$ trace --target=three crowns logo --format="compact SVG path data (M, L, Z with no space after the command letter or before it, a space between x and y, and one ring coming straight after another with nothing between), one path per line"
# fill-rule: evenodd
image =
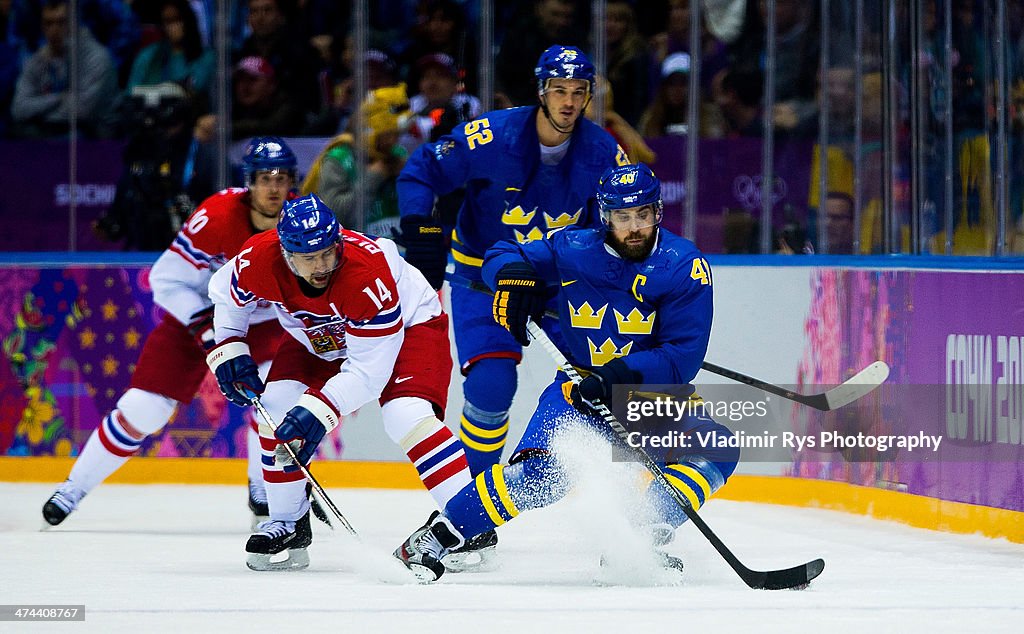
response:
M556 217L551 216L545 212L543 215L548 228L553 230L556 229L560 229L577 223L582 213L582 207L572 214L565 212Z
M616 345L609 337L598 347L588 338L588 345L590 352L591 366L600 366L605 364L616 358L619 358L628 355L632 346L632 340L619 350Z
M506 225L519 226L524 226L528 225L536 213L536 208L529 213L525 212L521 206L517 205L511 209L507 209L503 212L502 219L502 223Z
M544 238L544 232L538 227L532 227L528 233L524 234L518 230L514 230L513 232L518 243L525 243Z
M585 302L578 308L574 307L569 301L570 317L571 326L575 328L592 329L600 329L608 304L606 304L596 311L594 311L589 302Z
M613 309L618 328L618 333L626 335L651 335L655 321L656 311L645 317L635 306L630 313L624 316L618 311Z

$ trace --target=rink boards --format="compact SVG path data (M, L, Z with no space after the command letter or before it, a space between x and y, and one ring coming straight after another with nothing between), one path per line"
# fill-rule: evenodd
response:
M742 420L733 429L781 438L784 433L814 435L825 429L842 429L848 436L897 436L928 432L944 438L940 452L877 452L868 447L830 451L745 449L740 474L721 493L726 498L834 508L900 520L918 526L1023 540L1022 442L1024 421L1021 339L1024 335L1024 279L1020 260L719 257L710 259L715 269L715 323L707 359L716 364L807 393L821 392L875 360L885 360L893 370L884 389L852 408L824 416L775 401L772 419L744 429ZM0 366L0 468L0 480L58 481L66 475L74 454L126 387L142 340L159 315L149 296L147 255L117 262L105 253L100 260L65 261L5 256L0 297L0 334L6 359ZM240 410L227 406L210 380L195 401L180 411L172 425L144 445L143 458L130 461L111 481L216 483L242 481L245 425ZM324 443L317 472L331 486L416 487L415 474L381 429L375 405L346 420L339 434ZM528 349L520 374L520 391L513 406L509 445L516 441L539 393L554 374L543 351ZM458 374L450 389L449 424L463 405ZM702 372L695 381L702 390L727 381ZM756 394L730 392L732 398L757 398Z

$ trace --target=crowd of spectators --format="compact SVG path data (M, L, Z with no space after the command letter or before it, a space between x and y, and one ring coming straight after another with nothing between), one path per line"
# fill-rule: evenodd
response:
M73 34L69 0L0 0L0 138L29 139L67 136L70 126L68 91L77 86L77 127L84 138L129 138L137 132L138 109L161 99L184 99L195 145L209 143L215 134L215 0L78 0L80 19ZM236 141L256 134L331 137L352 131L360 106L353 94L354 49L351 2L331 0L243 0L229 5L231 135ZM853 197L852 170L854 55L862 55L864 112L879 109L881 90L869 90L882 70L880 50L883 2L865 2L867 30L862 48L855 47L850 3L833 2L828 17L829 68L821 72L822 25L821 2L775 0L776 50L771 119L776 140L817 140L822 103L828 102L830 147L828 192ZM479 3L468 0L383 0L368 3L370 29L365 63L370 91L403 83L409 97L409 117L403 119L399 143L406 151L479 114ZM619 139L637 148L630 155L653 157L642 139L688 134L691 61L691 0L607 0L604 13L605 71L599 97L608 113L603 124ZM958 158L957 227L975 226L991 221L990 168L981 164L990 153L991 108L986 108L986 93L994 84L982 26L985 2L953 0L953 84L945 86L945 63L936 2L925 2L923 55L900 57L902 133L908 128L911 58L921 65L926 118L930 197L937 199L942 184L941 129L951 116ZM763 137L767 2L763 0L701 0L698 133L703 139ZM495 108L533 104L537 100L531 68L539 53L554 42L591 49L592 3L582 0L495 0L493 71ZM1024 15L1011 12L1011 76L1024 75ZM881 140L881 126L864 125L864 149ZM170 84L182 89L157 94L144 88ZM1021 163L1024 142L1013 144L1011 160ZM77 77L70 74L71 46L77 46ZM953 93L953 114L944 111L944 91ZM898 20L907 25L907 7L900 5ZM1014 200L1024 199L1024 185L1011 193ZM204 165L192 149L190 165Z

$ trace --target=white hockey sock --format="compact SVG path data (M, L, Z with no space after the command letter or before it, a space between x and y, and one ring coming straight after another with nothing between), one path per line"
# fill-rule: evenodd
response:
M434 498L439 508L443 509L451 498L472 481L469 467L463 445L445 425L434 415L433 406L424 399L412 397L399 397L382 405L382 416L386 433L400 446L416 469L424 485Z
M472 481L468 464L463 446L448 427L444 426L437 418L431 416L412 429L400 444L415 467L424 485L434 498L439 508L443 509L451 498Z
M69 478L76 487L84 491L89 492L125 463L133 455L138 451L143 439L136 440L125 431L120 421L121 413L115 409L107 415L90 436L73 467Z
M291 482L266 482L266 488L271 520L288 521L297 521L309 510L310 504L306 492L306 480L303 479Z
M263 486L263 472L262 455L259 435L256 427L254 423L250 421L247 433L247 472L248 480L255 485ZM250 414L247 419L251 416L251 409Z

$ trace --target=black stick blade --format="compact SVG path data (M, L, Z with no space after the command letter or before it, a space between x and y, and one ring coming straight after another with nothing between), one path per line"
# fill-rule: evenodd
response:
M788 569L764 572L750 571L742 576L744 581L753 589L777 590L788 589L805 589L809 583L823 572L825 564L823 560L819 558L805 564Z

